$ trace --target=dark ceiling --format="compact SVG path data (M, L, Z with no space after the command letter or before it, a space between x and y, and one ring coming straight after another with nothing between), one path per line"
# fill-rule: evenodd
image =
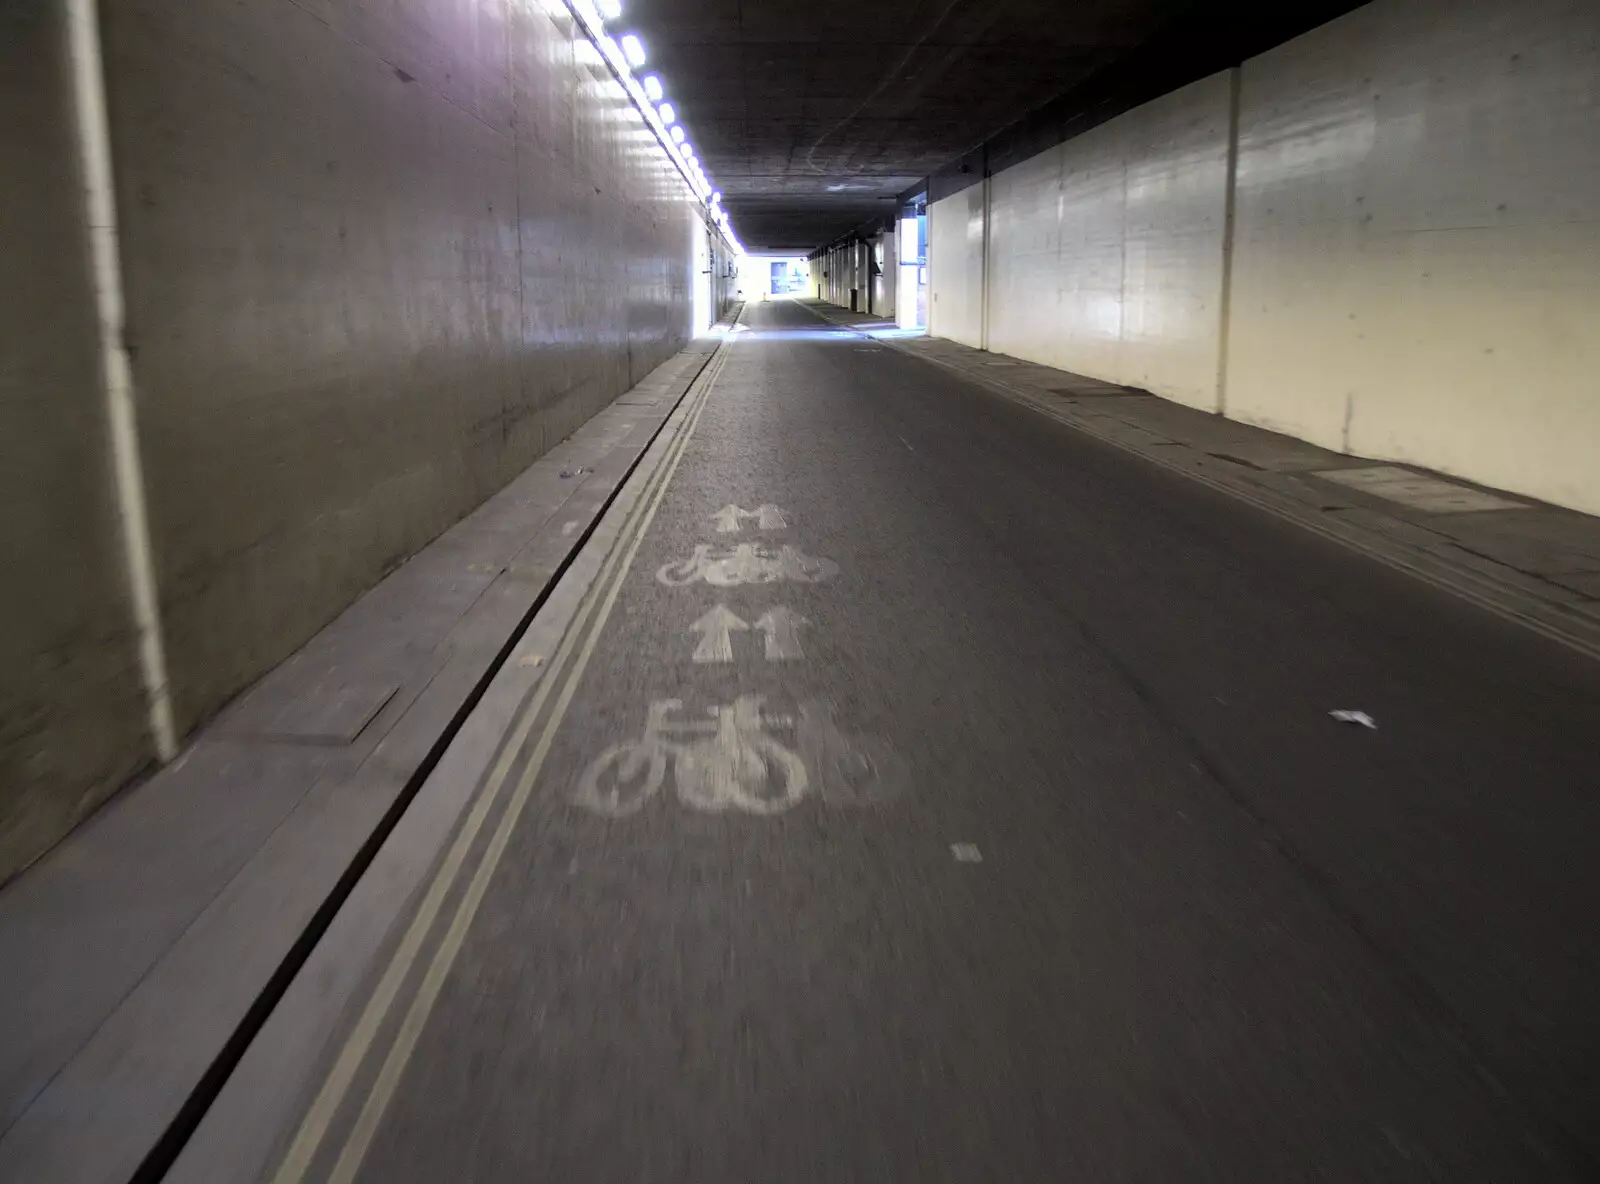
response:
M894 198L923 178L1062 93L1090 88L1155 42L1182 45L1183 26L1199 20L1211 31L1232 21L1243 0L1035 0L626 0L621 28L639 32L650 55L647 71L659 73L709 177L721 190L735 230L751 251L808 251L897 208Z

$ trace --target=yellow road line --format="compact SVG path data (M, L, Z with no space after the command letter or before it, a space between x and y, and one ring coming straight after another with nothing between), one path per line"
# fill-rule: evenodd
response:
M630 544L628 553L586 638L585 644L565 683L535 749L472 880L414 998L331 1176L329 1184L346 1184L354 1178L467 933L496 868L525 807L552 744L593 653L629 571L684 451L680 449L672 460L666 479L657 489L655 499ZM706 403L703 398L682 439L687 445Z
M517 757L585 629L595 605L605 605L558 700L558 706L463 901L446 939L464 918L468 924L478 905L473 893L481 877L484 887L505 846L501 836L509 837L508 819L513 826L554 734L640 544L703 411L727 355L720 352L658 473L653 474L629 522L625 525L561 643L549 673L515 724L515 733L506 744L379 983L297 1131L296 1136L273 1178L273 1184L296 1184L304 1178L444 904L488 815L496 802ZM403 1056L395 1065L382 1102L374 1111L378 1083L362 1111L332 1178L352 1178L405 1062ZM438 954L424 979L423 992L440 970L427 1005L429 1009L455 953L442 963ZM398 1043L380 1071L380 1084L388 1076ZM413 1045L427 1014L425 1007L409 1040ZM416 1000L401 1029L404 1035L417 1009Z

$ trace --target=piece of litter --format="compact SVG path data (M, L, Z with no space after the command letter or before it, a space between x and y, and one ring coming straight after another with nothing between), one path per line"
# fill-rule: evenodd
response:
M545 659L542 655L536 654L526 654L518 659L518 665L522 667L537 667L542 665Z
M566 478L570 478L594 472L592 468L585 466L581 466L572 470L562 470L559 477Z
M973 863L982 862L982 855L977 845L969 843L956 843L951 845L951 852L956 861Z
M1329 712L1330 716L1337 721L1359 725L1372 730L1377 730L1378 726L1375 720L1365 711L1340 709Z

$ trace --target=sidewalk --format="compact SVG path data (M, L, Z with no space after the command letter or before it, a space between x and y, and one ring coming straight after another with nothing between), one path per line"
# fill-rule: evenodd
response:
M178 1145L221 1084L554 586L720 345L702 338L658 368L473 513L405 563L190 739L179 759L121 795L0 893L0 1143L0 1180L125 1181Z
M1107 442L1216 488L1455 594L1585 654L1600 660L1600 519L1476 485L1419 468L1335 453L1302 441L1193 409L1147 393L936 338L900 335L894 323L809 299L798 302L825 320L873 336L879 343L922 358Z

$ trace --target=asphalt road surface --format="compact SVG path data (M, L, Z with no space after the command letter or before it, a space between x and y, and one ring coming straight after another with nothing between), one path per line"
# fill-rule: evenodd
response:
M390 1058L361 1077L312 1174L379 1184L446 1181L679 1182L1176 1181L1535 1181L1594 1179L1600 1150L1600 948L1593 923L1600 882L1600 678L1592 664L1401 575L782 302L752 306L691 426L554 667L542 714L506 751L527 794L490 818L450 906L478 890L456 931L432 942L373 1045ZM1368 711L1378 730L1332 721L1332 709Z

